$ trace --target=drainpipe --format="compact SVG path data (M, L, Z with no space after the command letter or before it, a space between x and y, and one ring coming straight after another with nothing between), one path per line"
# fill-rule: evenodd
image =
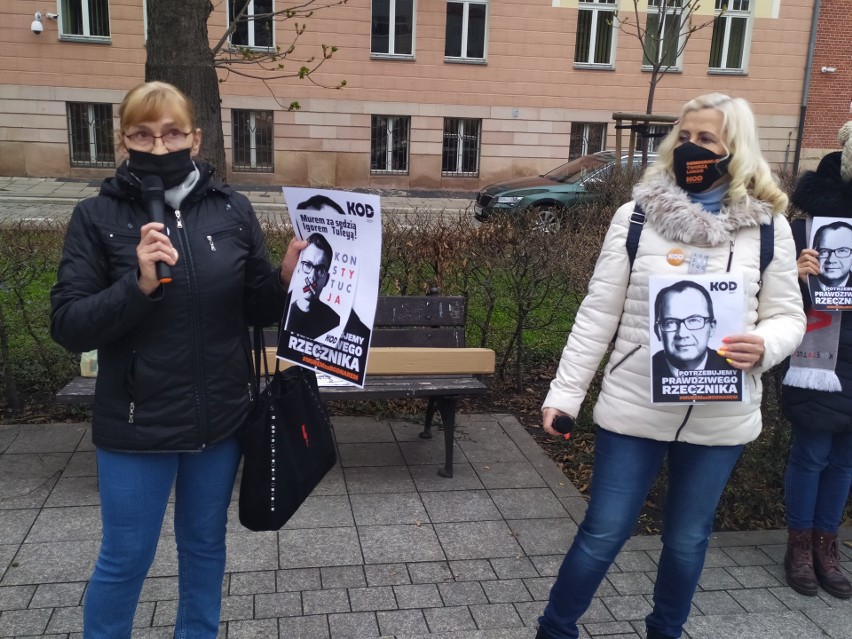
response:
M800 109L800 116L797 137L797 144L793 164L793 177L798 175L799 166L808 102L811 76L820 10L821 0L815 0L813 8L809 50L808 52L803 89L802 101Z

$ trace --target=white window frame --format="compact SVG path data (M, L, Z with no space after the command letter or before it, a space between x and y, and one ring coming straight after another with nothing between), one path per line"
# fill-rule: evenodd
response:
M483 63L487 60L488 50L488 36L490 17L489 4L489 0L447 0L447 5L451 4L463 4L461 36L461 56L447 56L445 52L444 60L448 62ZM471 5L483 5L485 8L485 21L483 39L483 50L482 57L470 57L466 55L470 27L469 20L469 11Z
M675 17L679 20L678 39L675 50L677 58L672 65L663 65L659 68L661 72L674 71L680 71L682 68L682 57L683 53L680 49L683 47L684 39L683 0L668 0L669 3L664 14L660 11L660 4L661 0L648 0L648 17L655 14L662 17L664 26L661 32L665 35L666 30L665 26L665 22ZM651 70L653 65L649 64L645 62L645 55L643 50L643 59L642 70ZM648 24L646 19L646 29Z
M114 124L111 104L104 103L66 102L66 120L68 128L69 162L71 167L108 168L114 167L115 161L114 138ZM72 104L86 108L86 126L88 133L88 144L89 150L88 159L84 160L74 157L74 130L72 126L71 109ZM99 124L108 126L110 134L106 143L106 148L108 152L108 159L98 161L97 142ZM103 121L97 121L95 107L99 107L108 112Z
M382 52L372 51L372 41L371 44L371 58L380 58L414 59L416 50L417 0L411 0L412 29L411 38L411 53L396 53L395 48L396 31L395 28L396 20L397 0L389 0L389 22L388 45L388 51ZM373 5L371 0L371 41L372 39L372 27Z
M233 172L274 172L275 149L274 144L274 111L243 109L233 109L231 115L232 145L231 143L232 159L231 164ZM270 161L258 167L257 152L258 145L257 126L257 116L260 113L270 114L272 127L270 143ZM238 142L242 137L234 134L237 123L237 113L249 113L249 118L247 135L249 146L247 150L249 154L249 164L237 163L235 158Z
M578 13L578 26L575 41L575 55L574 66L578 68L613 68L615 63L615 53L617 49L617 36L618 30L615 20L615 11L619 9L617 0L579 0ZM611 42L608 62L602 63L593 60L597 37L599 21L607 18L606 13L613 21L611 32ZM580 12L588 12L592 14L590 39L588 49L584 53L584 60L577 60L580 33L579 28L579 16Z
M720 58L723 66L713 67L708 65L708 70L713 73L743 74L747 72L750 47L752 37L753 17L752 8L755 4L754 0L716 0L715 20L713 27L713 36L715 36L716 28L724 28L723 44ZM742 46L743 52L740 67L726 67L727 62L733 19L746 20L746 26ZM714 39L711 35L711 56L713 52L712 48ZM723 6L728 6L723 13ZM719 26L724 23L723 27Z
M372 115L371 120L371 164L370 173L374 175L405 175L409 174L411 127L411 116ZM372 143L374 139L373 131L378 128L375 118L384 118L386 122L385 141L385 169L372 168L372 158L373 152ZM405 145L405 168L393 168L394 144L395 140ZM398 135L401 128L404 132L404 139Z
M579 136L582 141L579 155L571 156L570 159L587 155L601 151L606 150L607 132L607 122L572 122L571 127L569 150L573 143ZM591 137L591 127L602 128L601 143L600 148L589 149L589 141Z
M248 8L245 16L251 18L246 21L246 34L247 40L246 44L239 44L233 42L234 31L229 37L229 43L232 48L238 48L267 51L275 48L276 40L276 35L275 22L274 18L270 18L271 30L271 41L270 45L255 45L255 20L252 19L255 14L254 10L255 0L248 0ZM235 8L232 8L236 0L227 0L227 18L228 22L227 26L230 27L230 16L235 12ZM275 0L269 0L272 14L275 10Z
M57 6L59 34L60 40L75 41L81 41L101 43L107 43L111 42L111 27L109 5L109 0L99 0L103 3L103 7L107 13L107 35L94 35L91 33L92 29L92 22L89 10L89 0L57 0ZM82 27L83 33L67 33L64 31L65 25L65 16L70 15L69 4L78 7L82 14Z
M478 177L480 169L482 136L482 120L474 118L445 118L444 131L442 139L442 177ZM471 135L466 129L472 126L476 126L476 167L474 171L462 171L463 163L464 146L463 141L466 135ZM445 153L445 146L448 135L454 135L457 140L457 144L454 170L444 170L443 164L443 160ZM455 120L457 124L455 133L446 133L446 120Z

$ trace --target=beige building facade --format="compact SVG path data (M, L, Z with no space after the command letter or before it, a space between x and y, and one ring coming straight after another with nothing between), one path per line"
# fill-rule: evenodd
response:
M348 0L347 4L316 11L296 44L295 57L317 55L323 42L339 49L312 77L315 83L288 78L263 82L220 71L228 179L234 183L470 191L495 180L547 171L570 157L615 146L614 112L645 112L651 74L633 23L638 19L643 28L664 22L666 38L678 38L675 0L640 0L636 12L633 0ZM0 3L5 38L0 46L0 175L98 177L109 174L117 159L111 151L117 107L125 92L145 78L145 0L17 0ZM815 0L706 0L691 18L693 26L713 22L693 33L656 88L653 112L676 115L684 101L704 92L720 91L749 99L756 112L766 155L775 169L791 168L796 151ZM261 20L233 36L240 46L287 48L293 40L293 20L265 26ZM212 43L227 29L229 9L248 0L219 0L207 22ZM283 0L250 0L250 10L258 15L293 5ZM31 30L38 10L42 33ZM285 108L296 99L302 107L296 112ZM175 43L175 64L180 64L180 42Z

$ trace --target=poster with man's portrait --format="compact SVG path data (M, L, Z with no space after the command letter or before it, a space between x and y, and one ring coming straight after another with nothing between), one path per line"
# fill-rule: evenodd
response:
M847 218L815 217L810 220L809 246L818 252L820 274L807 276L813 310L839 311L852 309L852 282L850 282L850 270L852 270L852 225Z
M301 253L289 287L290 302L283 319L283 329L277 352L278 357L312 369L319 373L363 387L377 300L381 250L381 213L379 196L342 191L284 187L283 191L296 237L307 241L308 245Z
M649 304L651 379L650 395L652 403L695 403L733 401L744 401L743 373L726 362L726 358L717 352L725 336L744 332L745 300L742 275L737 272L680 276L652 276L649 280Z

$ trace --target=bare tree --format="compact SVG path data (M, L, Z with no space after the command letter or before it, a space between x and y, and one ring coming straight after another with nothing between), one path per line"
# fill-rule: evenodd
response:
M643 48L643 65L650 68L649 90L646 106L646 114L652 114L656 86L671 68L676 66L691 36L698 31L713 24L718 16L710 18L703 22L698 23L695 18L700 6L699 0L648 0L648 13L644 22L640 17L639 0L633 0L633 15L625 15L616 10L613 21L621 31L638 39Z
M198 123L204 134L200 156L211 162L220 174L224 174L225 160L218 70L225 70L223 83L231 73L263 82L274 98L286 109L299 109L298 101L283 98L281 91L290 83L281 84L281 80L300 79L316 83L311 75L336 53L337 48L323 43L316 54L302 58L295 57L297 41L307 29L306 21L316 11L345 4L349 0L278 0L276 10L262 13L255 4L254 14L249 13L249 0L216 0L226 5L229 12L229 26L211 48L207 21L214 8L212 0L147 0L147 54L145 76L147 81L160 80L172 83L186 93L196 106ZM268 39L259 38L264 42L272 42L271 33L281 23L292 23L292 34L285 46L238 46L231 43L236 33L268 34ZM331 88L340 88L346 84L342 82Z

